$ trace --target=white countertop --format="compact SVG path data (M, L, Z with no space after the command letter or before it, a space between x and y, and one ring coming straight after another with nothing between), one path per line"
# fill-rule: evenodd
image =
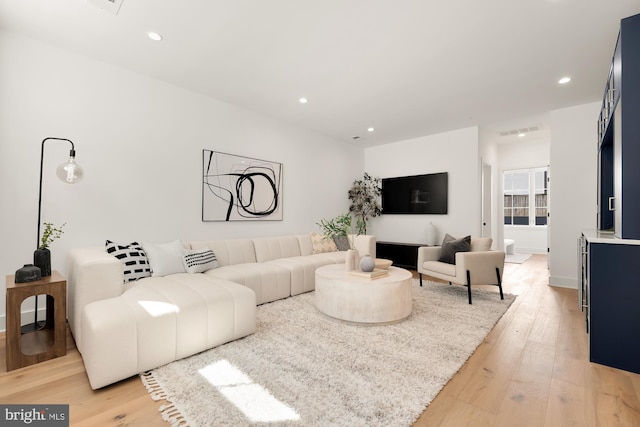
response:
M624 239L616 237L612 231L604 231L593 229L586 229L582 231L582 235L591 243L619 244L630 245L640 245L640 240L632 239Z

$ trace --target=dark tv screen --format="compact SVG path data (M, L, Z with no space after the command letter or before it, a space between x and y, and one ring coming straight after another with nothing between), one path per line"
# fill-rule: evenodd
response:
M403 177L385 178L382 179L382 214L447 214L448 174L447 172Z

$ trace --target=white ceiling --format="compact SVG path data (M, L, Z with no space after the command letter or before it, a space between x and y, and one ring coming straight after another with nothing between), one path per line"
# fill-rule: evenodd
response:
M117 15L94 6L109 0L0 0L0 28L18 33L190 89L206 95L276 117L350 143L368 146L477 125L494 132L543 124L550 110L601 100L621 18L640 13L640 0L199 0L124 0ZM147 39L146 32L155 30L165 38L160 43ZM564 87L557 84L559 77L570 75L573 81ZM297 101L304 96L310 100L305 106Z

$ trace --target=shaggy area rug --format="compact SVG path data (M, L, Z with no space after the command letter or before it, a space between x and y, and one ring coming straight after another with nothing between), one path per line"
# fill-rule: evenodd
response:
M164 399L168 403L160 408L163 418L174 425L206 426L281 425L306 426L411 426L446 383L462 366L516 298L507 294L503 302L496 293L473 289L473 305L468 304L466 287L428 282L421 287L413 280L413 313L406 320L390 325L359 325L342 322L325 316L315 308L313 292L262 305L257 308L257 330L253 335L169 364L142 375L142 380L154 400Z

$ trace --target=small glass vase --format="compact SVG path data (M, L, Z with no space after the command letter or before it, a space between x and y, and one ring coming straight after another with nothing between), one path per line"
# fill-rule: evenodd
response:
M51 254L49 249L45 248L46 249L37 249L34 253L34 261L33 263L35 266L40 268L42 277L51 276Z

